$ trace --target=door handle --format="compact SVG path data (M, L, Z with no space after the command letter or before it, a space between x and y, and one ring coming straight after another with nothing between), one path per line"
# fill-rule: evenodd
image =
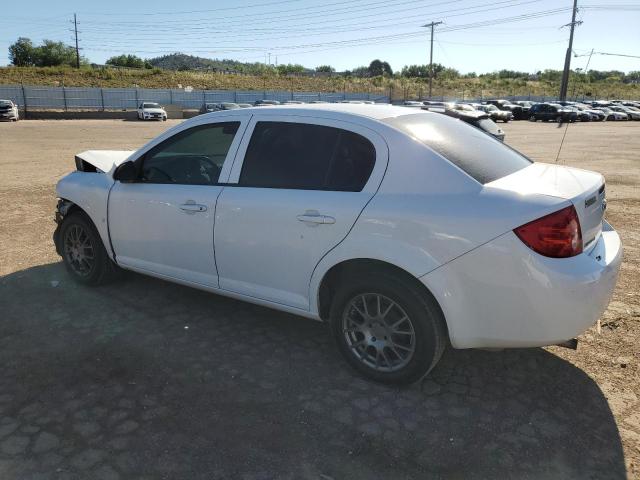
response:
M191 213L202 212L207 211L207 205L197 204L193 200L189 200L184 204L180 205L180 209L188 213L193 214Z
M306 213L297 216L297 219L302 222L309 224L334 224L336 220L334 217L323 215L316 213Z

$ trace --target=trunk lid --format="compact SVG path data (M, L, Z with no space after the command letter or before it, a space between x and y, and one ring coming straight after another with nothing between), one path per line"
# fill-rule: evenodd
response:
M598 173L580 169L543 163L533 163L533 164L512 174L484 185L488 187L517 192L521 195L541 194L569 200L573 203L580 221L584 250L586 251L594 246L602 231L602 222L606 206L604 177Z

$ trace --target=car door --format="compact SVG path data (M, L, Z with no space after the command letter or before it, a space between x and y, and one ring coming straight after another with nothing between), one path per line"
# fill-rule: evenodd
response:
M300 116L281 116L275 114L255 115L248 128L233 168L229 183L220 195L216 212L215 247L221 289L305 310L309 309L309 284L314 268L323 256L343 240L380 184L387 164L388 148L381 136L368 128L351 123Z
M213 235L216 201L223 187L219 184L228 178L231 162L239 144L241 135L251 116L226 116L223 121L201 123L178 132L149 149L135 161L139 173L137 181L132 183L115 182L109 196L109 232L118 263L128 268L169 278L217 288L218 282L213 243Z

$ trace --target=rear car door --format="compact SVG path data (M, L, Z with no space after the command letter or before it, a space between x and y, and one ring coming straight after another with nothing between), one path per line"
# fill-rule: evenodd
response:
M388 148L382 137L370 129L355 124L322 118L273 114L262 118L256 115L249 126L232 171L229 183L220 195L216 212L215 247L221 289L305 310L309 309L309 283L313 270L322 257L344 239L381 182L388 161Z
M153 147L136 160L139 174L136 183L115 182L109 197L109 232L118 263L131 269L210 287L219 287L213 245L213 235L216 201L223 187L218 183L228 178L231 162L228 158L233 158L250 115L234 117L226 116L225 121L207 122L180 131Z

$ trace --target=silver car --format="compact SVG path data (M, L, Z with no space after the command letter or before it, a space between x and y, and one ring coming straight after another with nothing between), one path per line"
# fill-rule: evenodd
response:
M19 114L18 107L10 100L0 100L0 120L11 121L19 121Z

